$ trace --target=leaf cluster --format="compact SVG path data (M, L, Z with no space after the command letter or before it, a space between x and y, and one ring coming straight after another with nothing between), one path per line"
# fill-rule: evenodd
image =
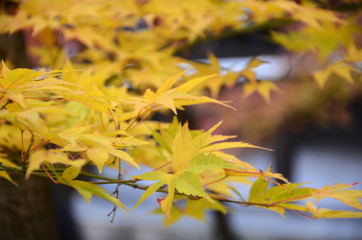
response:
M0 77L0 176L17 185L10 177L9 172L16 171L24 174L26 179L32 176L47 177L56 184L62 184L75 188L88 202L93 194L111 202L125 213L129 210L118 200L117 196L105 191L98 184L110 184L123 185L146 190L135 207L157 191L166 193L165 197L158 200L160 211L166 215L166 224L176 222L184 214L203 221L205 211L211 209L226 212L223 202L267 208L283 215L287 209L314 218L334 218L361 217L362 207L358 199L362 197L361 190L345 190L353 186L340 184L314 189L291 183L280 174L256 169L250 164L225 151L234 148L261 148L244 142L230 140L234 137L212 134L221 122L206 131L190 129L187 123L183 125L175 119L171 124L152 120L153 113L169 111L175 115L186 106L205 103L213 103L232 108L226 103L203 94L203 89L209 89L213 97L217 96L222 86L234 86L242 78L246 80L243 93L246 97L256 92L269 102L273 92L281 92L274 83L257 80L254 69L265 62L255 57L239 72L222 69L216 56L209 53L209 64L202 64L176 56L177 51L198 41L232 32L241 32L251 27L259 26L269 21L291 22L303 25L296 31L274 32L273 39L292 50L305 53L309 51L318 54L322 67L312 75L319 85L323 86L331 75L336 74L350 83L354 81L356 73L360 73L361 52L356 45L352 36L358 28L354 14L341 16L329 9L322 9L308 1L298 4L291 1L208 1L166 1L160 0L140 1L126 0L122 1L74 0L52 1L35 0L22 2L14 15L0 13L0 33L11 33L21 30L31 32L33 38L40 42L40 46L32 46L31 52L39 57L41 69L9 68L11 63L2 62ZM324 197L335 198L359 211L350 211L319 209L309 200L313 197L317 202ZM232 181L251 185L249 199L245 198L232 187ZM117 180L100 175L105 167L117 168L119 172ZM130 176L120 167L126 165L132 168L151 170L136 176ZM328 63L332 52L340 48L342 52L340 60ZM90 165L97 166L98 174L92 174L83 169ZM344 33L342 38L333 38L340 30ZM309 199L305 206L297 201ZM183 208L177 203L181 201L187 201ZM90 177L90 180L80 180L82 176ZM184 65L194 68L185 71Z

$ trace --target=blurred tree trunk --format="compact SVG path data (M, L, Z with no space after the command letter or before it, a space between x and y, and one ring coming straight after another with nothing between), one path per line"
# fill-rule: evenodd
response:
M0 239L13 240L42 240L57 239L56 227L54 217L54 211L51 198L49 182L47 179L37 178L32 178L29 180L25 180L23 174L17 174L12 176L14 180L18 183L20 187L17 187L3 179L0 179Z
M236 237L234 233L231 228L230 220L229 215L226 215L218 211L215 211L213 212L215 224L215 230L214 234L215 234L213 239L218 240L236 240L236 239L240 240L243 238L240 236Z
M17 32L12 35L8 35L6 34L0 35L0 60L9 60L14 66L15 67L20 68L24 68L29 67L26 50L24 37L22 32Z
M23 174L13 174L13 179L18 183L20 187L15 186L4 179L0 179L0 239L9 240L34 240L58 240L56 228L50 188L48 180L33 177L26 181ZM14 67L29 67L26 51L25 40L21 31L12 35L0 35L0 60L9 60Z

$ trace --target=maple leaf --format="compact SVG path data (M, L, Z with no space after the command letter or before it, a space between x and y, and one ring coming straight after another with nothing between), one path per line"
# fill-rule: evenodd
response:
M327 197L336 199L350 206L359 210L362 210L362 206L358 198L362 198L362 191L360 190L345 190L345 189L353 187L355 185L359 183L349 184L344 184L337 183L333 186L328 185L318 190L313 191L313 196L316 200L316 202L320 201L322 199Z
M297 211L306 212L312 215L313 218L358 218L362 217L362 212L350 211L340 210L336 210L321 208L319 208L315 205L309 200L308 200L305 207L301 206L293 205L286 205L288 209L297 210Z
M267 62L260 59L260 58L255 57L250 60L245 68L238 73L239 75L244 77L251 83L256 83L256 74L254 68L255 68L264 63L268 63Z
M288 33L275 33L272 38L288 49L303 53L310 52L317 55L326 69L315 72L313 76L319 86L323 86L334 75L351 83L359 78L361 53L354 41L358 36L358 17L351 11L345 14L328 9L319 9L323 4L316 4L312 1L270 1L248 0L240 1L178 0L141 1L125 0L121 1L75 0L52 1L34 0L30 1L17 1L19 6L16 12L0 14L0 32L6 34L28 29L42 46L30 47L31 53L39 57L40 65L63 70L57 71L22 69L10 69L2 62L0 76L0 152L14 152L27 167L26 177L38 174L40 165L55 169L54 163L64 165L66 169L61 176L58 170L53 172L58 182L74 188L88 201L94 194L113 203L124 211L125 206L99 186L92 183L76 180L81 167L88 161L95 164L100 173L105 165L114 166L112 159L118 158L136 167L142 164L152 167L153 171L137 176L141 180L157 181L148 187L140 187L146 190L136 206L156 191L165 192L166 196L159 200L161 211L167 215L166 222L172 224L184 214L203 221L206 209L225 210L221 204L213 199L232 200L235 194L241 198L240 204L248 202L228 183L232 181L251 184L249 177L259 178L252 184L249 198L250 204L268 208L282 214L287 210L307 213L316 218L332 218L361 217L361 212L319 209L310 200L304 207L293 202L315 196L316 202L326 197L335 198L361 211L360 191L347 189L350 185L327 186L319 190L290 183L280 174L255 169L252 165L224 152L228 149L243 147L257 147L243 142L229 141L234 136L212 135L219 123L207 131L190 130L187 124L182 126L176 121L170 124L160 123L146 119L157 110L170 109L175 115L179 109L192 104L215 103L229 107L226 103L199 94L206 87L215 98L223 85L234 85L241 76L248 81L244 87L244 97L256 93L269 103L271 93L280 91L274 83L256 80L255 68L264 62L254 57L244 69L238 72L226 71L212 53L208 54L209 64L201 64L175 56L182 48L204 38L218 38L241 32L297 21L300 27L294 28ZM5 168L20 171L21 167L10 160L13 156L0 154L0 177L13 181ZM196 74L179 72L183 64L194 66ZM180 207L177 203L179 199L186 200L186 207ZM337 49L342 57L336 61L333 55ZM278 179L286 183L279 184L273 179ZM269 182L277 185L269 188ZM73 48L74 42L79 47Z
M362 212L348 211L339 210L335 210L320 208L322 209L318 209L314 216L316 218L361 218L362 216Z
M170 138L169 143L164 142L160 143L167 148L170 153L171 161L157 169L153 171L139 175L134 177L138 179L153 181L157 181L146 190L135 207L164 185L167 185L168 195L159 201L161 208L166 214L170 222L171 220L171 208L175 193L182 193L189 196L196 196L201 197L211 202L214 202L203 189L201 174L205 172L215 171L227 169L235 169L236 171L245 166L242 162L240 163L231 160L227 161L211 153L224 149L240 147L257 147L241 142L225 142L212 144L210 143L228 138L226 137L211 137L211 135L221 123L221 121L205 132L196 132L193 134L189 129L187 123L182 126L178 126L178 129L169 128L169 133L174 136L172 140ZM169 172L165 172L162 168L170 164ZM221 177L226 176L224 172L220 172ZM160 133L166 136L166 132Z
M114 148L115 146L119 146L120 142L117 142L117 138L106 137L99 134L89 133L83 133L92 127L91 126L87 126L83 127L75 128L66 130L58 134L70 143L62 148L62 150L65 151L85 152L87 156L97 167L100 173L101 173L106 162L107 162L110 155L121 159L131 164L139 169L139 166L129 154L121 149Z
M74 160L70 160L67 154L58 151L52 150L37 150L30 155L29 159L29 163L25 176L27 178L29 178L32 172L40 168L40 164L44 162L49 162L47 163L53 164L60 163L67 166L73 166L77 168L83 167L82 166L87 162L83 159Z
M37 133L42 136L51 138L54 137L54 134L50 132L43 120L40 116L39 110L47 110L45 109L34 108L29 110L18 112L11 112L7 109L3 109L0 113L0 117L8 121L16 126L20 129L24 131L29 129L34 132ZM6 107L8 108L12 107L11 105Z
M270 103L270 98L271 92L275 92L280 93L281 91L275 84L269 81L261 81L253 83L248 83L244 84L243 89L243 95L245 99L255 92L262 96L265 102Z
M256 203L255 207L263 207L275 211L280 214L284 216L285 212L285 209L296 210L301 211L305 211L305 208L299 206L299 205L292 204L290 203L305 199L309 199L312 195L313 188L298 188L304 183L299 183L297 184L293 183L289 183L272 187L268 189L269 180L262 178L258 178L253 184L250 190L249 197L249 203Z
M346 57L345 56L346 60L353 62L357 62L361 61L362 57L362 50L357 47L354 43L351 43L347 46L348 50L347 48L348 53Z
M213 154L206 155L202 154L200 154L185 163L181 170L185 171L189 171L197 173L201 173L205 171L206 170L210 171L229 168L228 169L236 168L235 167L235 165L230 162L225 161L222 159Z
M224 78L222 75L223 70L220 64L218 59L212 52L208 52L208 59L209 63L206 64L204 63L193 62L191 63L195 68L198 72L197 76L208 75L209 75L213 74L214 76L211 81L209 81L204 84L206 88L210 89L211 95L211 96L215 98L217 97L221 87L224 83ZM201 85L199 88L202 87Z
M239 169L225 169L225 172L227 176L232 176L239 177L237 176L246 177L256 177L264 179L266 181L270 181L279 186L283 187L284 184L281 184L274 180L272 179L277 179L282 181L287 184L289 184L289 182L283 175L279 173L275 173L271 172L271 167L265 172L261 170L257 171L254 167L245 167L245 163L241 162L242 163L236 162L236 166L239 166ZM254 182L255 184L259 184L261 180ZM242 169L243 167L247 169L246 170Z
M289 210L309 213L315 218L352 218L361 217L362 212L325 209L324 208L318 209L310 200L311 196L315 198L317 202L326 197L335 198L348 205L361 210L361 204L358 198L362 198L362 191L358 190L344 190L351 187L356 184L337 184L333 187L328 185L320 189L309 188L305 187L300 188L302 183L283 184L267 189L269 182L262 178L260 178L254 182L250 191L249 202L258 203L257 207L264 207L284 215L285 210ZM297 205L292 203L304 199L308 199L306 206Z
M124 100L135 104L135 113L140 114L143 110L147 111L149 108L153 111L160 107L165 107L171 109L176 115L177 113L176 108L181 108L182 106L195 104L207 102L217 103L225 106L229 106L219 101L206 97L200 97L192 95L187 93L201 83L209 79L214 76L214 75L197 78L191 80L175 88L171 88L175 83L178 78L185 72L182 72L171 78L163 83L155 93L148 88L142 98L131 98Z
M236 148L257 148L261 149L270 150L270 149L259 147L248 143L242 142L238 141L240 142L227 142L215 143L208 146L203 147L201 150L201 152L207 153L208 152L212 152L220 150Z
M171 223L166 216L164 223L164 225L167 227L175 223L179 220L184 216L193 218L200 221L204 222L206 221L205 216L206 216L206 212L211 210L218 211L224 214L226 214L227 210L226 209L219 201L214 201L216 202L212 203L202 198L198 199L187 199L181 198L181 200L185 200L186 202L186 206L182 207L181 207L176 203L180 199L176 199L176 202L172 207L171 210L171 214L172 216ZM160 207L158 210L153 211L153 213L158 214L164 213Z
M144 193L134 208L137 206L156 191L163 185L167 185L168 193L166 197L162 199L158 200L162 210L165 212L169 220L171 220L171 208L176 189L178 193L183 193L190 196L196 196L201 197L211 202L215 202L206 194L203 189L199 178L196 173L188 171L184 171L179 173L170 174L159 171L154 171L143 174L133 177L138 179L154 181L159 180L155 184L151 185Z
M54 77L61 73L58 71L54 71L46 72L43 68L38 71L28 69L24 69L20 68L11 70L8 69L3 61L2 66L0 82L0 90L2 101L4 105L6 100L14 102L18 104L23 108L26 108L26 99L41 99L56 100L61 97L61 93L65 92L69 92L72 90L68 86L75 86L74 84L68 83Z
M350 83L353 83L353 79L351 75L353 68L350 64L348 64L343 61L338 61L330 65L325 69L314 72L313 76L320 87L324 87L327 81L331 76L333 74L335 74Z

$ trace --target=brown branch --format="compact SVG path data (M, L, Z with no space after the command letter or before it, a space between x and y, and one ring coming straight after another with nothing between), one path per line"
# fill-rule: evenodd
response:
M306 198L312 197L312 194L307 195L278 201L269 203L250 202L230 199L223 196L216 194L212 193L208 195L213 199L222 202L231 203L241 205L246 207L251 206L262 207L266 208L275 207L280 207L288 209L282 206L278 206L278 204L294 201L300 200ZM150 186L145 186L137 184L136 183L141 180L137 179L123 180L118 180L101 176L86 172L81 172L80 175L101 180L106 180L104 181L91 181L91 183L99 185L108 184L126 185L131 187L135 189L143 190L147 190ZM45 172L45 174L41 172L36 171L31 173L32 175L50 178L54 183L58 183L47 170L43 164L40 164ZM16 167L10 167L0 164L1 169L8 170L22 171L21 167L14 168ZM191 196L175 191L175 194L178 195L188 197L189 199L196 200L202 198L197 196ZM162 187L155 192L168 193L168 190ZM56 168L55 171L63 171L65 168ZM304 214L291 210L292 211L300 215L304 216ZM306 214L305 217L309 217ZM112 211L110 214L114 212Z

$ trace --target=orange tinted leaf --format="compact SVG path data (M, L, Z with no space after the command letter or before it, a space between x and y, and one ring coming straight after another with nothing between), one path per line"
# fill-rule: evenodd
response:
M327 197L336 199L348 205L357 209L362 210L362 206L358 198L362 198L362 191L360 190L344 190L352 187L357 184L342 184L336 183L333 187L328 185L320 189L313 192L313 196L316 200L316 202L320 201L322 199Z
M306 206L307 210L314 216L316 215L318 210L316 206L309 200L308 199Z

